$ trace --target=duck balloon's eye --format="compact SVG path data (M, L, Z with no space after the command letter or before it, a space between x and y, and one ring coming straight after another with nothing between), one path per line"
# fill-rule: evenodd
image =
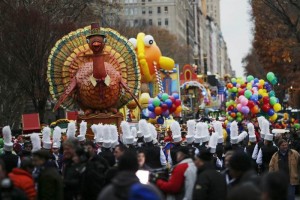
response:
M150 35L146 35L144 39L144 42L145 46L152 46L150 45L154 44L154 38Z
M136 50L137 44L137 40L134 38L130 38L129 41L131 43Z

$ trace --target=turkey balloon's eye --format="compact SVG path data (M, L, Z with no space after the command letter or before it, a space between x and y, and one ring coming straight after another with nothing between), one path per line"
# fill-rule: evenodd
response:
M151 46L154 42L154 38L150 35L146 35L144 39L144 42L145 46Z
M88 39L86 39L86 42L89 43L91 41Z
M136 50L137 44L137 40L134 38L130 38L129 41L131 43Z

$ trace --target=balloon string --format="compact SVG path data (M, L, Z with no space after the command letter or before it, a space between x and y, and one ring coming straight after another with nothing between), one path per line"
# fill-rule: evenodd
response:
M164 91L162 83L161 77L158 71L156 66L156 62L154 62L154 68L156 76L156 77L158 84L160 93L164 93Z

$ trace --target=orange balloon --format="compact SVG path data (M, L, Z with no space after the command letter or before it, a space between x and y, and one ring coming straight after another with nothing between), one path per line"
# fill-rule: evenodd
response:
M178 106L175 111L174 113L177 114L181 112L182 111L182 107L180 106Z
M154 113L157 115L160 115L162 112L162 108L160 107L155 107Z
M256 114L260 111L259 110L258 106L255 106L251 108L251 112L252 114Z
M231 115L232 118L235 118L236 117L236 113L232 112Z
M227 88L232 88L233 86L233 84L232 83L228 83L227 86Z

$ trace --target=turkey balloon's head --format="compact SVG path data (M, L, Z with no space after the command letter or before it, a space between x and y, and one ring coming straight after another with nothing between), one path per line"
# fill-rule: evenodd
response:
M106 40L106 38L102 36L97 35L93 35L95 36L92 36L88 38L87 39L87 43L89 44L89 48L93 51L94 54L101 54L105 46Z

